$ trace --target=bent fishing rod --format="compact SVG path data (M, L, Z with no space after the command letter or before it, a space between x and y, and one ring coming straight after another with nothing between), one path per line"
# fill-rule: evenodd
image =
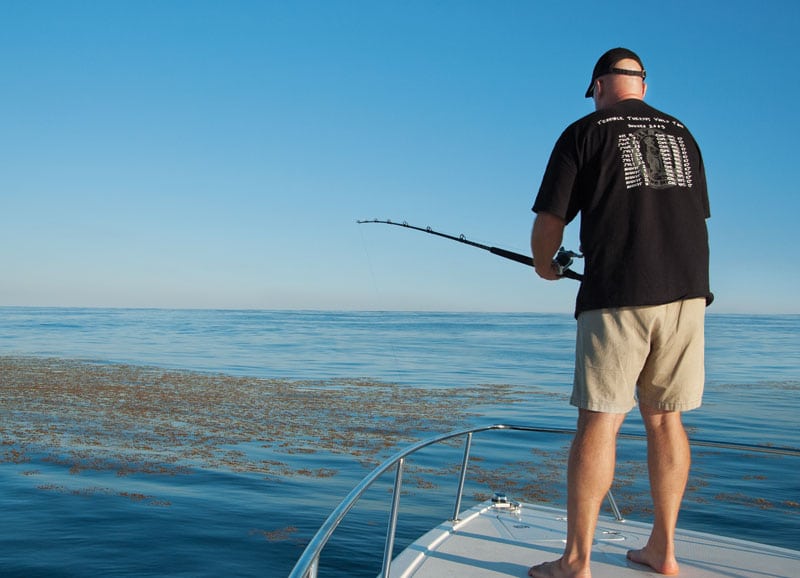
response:
M440 232L428 227L423 228L411 225L404 221L398 222L387 220L374 219L372 220L358 220L357 224L366 224L373 223L390 225L402 227L438 236L485 250L495 255L533 267L534 265L532 257L497 247L485 245L468 239L463 235L455 236ZM573 264L573 259L582 257L582 255L565 249L561 247L555 257L554 263L560 276L580 281L584 278L581 274L575 272L568 268Z

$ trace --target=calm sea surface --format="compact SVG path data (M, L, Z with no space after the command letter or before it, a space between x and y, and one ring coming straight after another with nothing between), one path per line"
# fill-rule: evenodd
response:
M14 388L0 388L0 401L0 576L285 576L318 526L353 486L378 462L397 451L398 437L379 438L401 428L408 439L419 439L468 426L501 422L562 428L574 427L575 411L566 404L571 384L575 322L570 315L363 312L0 308L0 360L7 360L0 385L11 383L11 368L47 368L50 376L137 375L136 381L118 386L101 430L79 419L95 402L67 390L61 406L27 405ZM710 315L707 324L707 380L704 407L684 415L692 438L800 447L800 316ZM697 448L680 525L800 549L800 465L797 458L751 455ZM537 497L560 506L564 499L563 456L570 438L502 432L475 443L476 474L469 480L464 508L500 489L517 498ZM374 576L380 570L389 479L372 489L336 535L322 559L320 576ZM402 500L398 542L400 547L452 513L453 468L462 450L451 446L419 456ZM166 471L120 471L119 456L130 450L125 439L191 423L193 440L214 436L224 417L226 430L252 432L232 443L225 437L204 454L180 454ZM621 441L615 494L629 517L648 520L646 474L641 443ZM201 390L178 386L179 408L192 407L197 416L164 416L123 409L125 400L164 380L136 368L168 374L175 383L212 383ZM272 406L246 415L222 392L208 404L209 387L246 389L249 379L288 385ZM257 433L283 410L292 414L281 432L267 439ZM135 414L137 429L97 441L97 431L109 432ZM340 444L326 427L345 410L347 415ZM357 451L344 445L359 432L377 443ZM175 449L162 441L145 449L161 459ZM632 412L623 430L641 434L641 423ZM60 456L79 450L82 467ZM322 397L341 391L343 397L333 405ZM308 391L313 393L298 406L293 396ZM63 447L67 414L71 448ZM98 385L98 404L110 394ZM264 473L268 464L281 464L281 470ZM208 437L198 426L208 423Z

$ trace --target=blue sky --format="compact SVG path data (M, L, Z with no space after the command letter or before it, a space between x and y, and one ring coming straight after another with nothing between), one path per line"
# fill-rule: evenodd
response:
M459 244L395 227L356 224L357 219L386 218L426 226L520 252L528 252L532 202L554 141L566 125L593 109L583 96L596 58L610 46L628 46L640 54L648 71L648 102L680 118L693 131L704 153L711 196L712 287L717 297L714 312L798 313L798 161L800 71L800 4L793 0L637 2L577 2L408 0L404 1L0 0L0 266L0 305L503 311L572 311L577 284L569 279L550 284L535 277L532 269ZM567 230L566 245L577 249L577 225Z

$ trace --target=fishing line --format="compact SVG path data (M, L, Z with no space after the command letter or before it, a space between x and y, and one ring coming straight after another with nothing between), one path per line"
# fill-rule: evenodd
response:
M487 251L500 257L517 262L530 267L534 266L532 257L501 248L480 243L470 240L463 235L455 236L435 230L430 227L421 228L404 222L398 222L387 220L374 219L372 220L358 220L356 224L383 224L397 226L418 231L451 240ZM555 257L553 264L560 276L582 281L583 276L573 271L569 268L573 264L573 259L583 257L578 253L572 252L561 247ZM361 238L368 261L376 295L380 297L376 276L363 233ZM396 368L400 368L400 360L396 349L393 343L388 344ZM401 377L398 370L398 378ZM398 379L399 383L403 379Z
M360 235L364 251L372 280L373 288L376 298L377 303L380 303L383 296L379 287L368 246L364 236L363 229L360 230ZM400 366L400 360L394 342L387 343L391 357L393 360L393 368L399 368ZM398 383L402 382L399 369L397 369L395 381ZM382 378L375 378L381 381L383 381Z
M375 273L370 254L367 245L365 241L363 230L359 230L362 243L362 247L364 251L367 261L368 266L373 283L373 289L375 292L377 297L381 296L378 289L377 284Z

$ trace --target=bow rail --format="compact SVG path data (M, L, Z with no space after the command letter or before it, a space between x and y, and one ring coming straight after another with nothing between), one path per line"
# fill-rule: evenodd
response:
M465 438L464 453L460 468L452 520L458 522L473 435L481 432L502 430L567 435L574 435L575 429L550 428L505 424L495 424L455 431L429 438L397 452L373 470L354 487L332 512L309 542L290 574L288 578L317 578L319 559L322 551L338 526L367 490L375 482L385 473L395 467L395 479L392 492L392 501L386 538L381 577L388 578L393 551L404 467L407 457L427 447L457 438ZM786 447L768 446L690 439L691 445L724 449L800 457L800 449ZM608 492L607 498L614 516L619 522L623 519L612 493ZM642 434L619 433L618 439L646 440L646 436Z

